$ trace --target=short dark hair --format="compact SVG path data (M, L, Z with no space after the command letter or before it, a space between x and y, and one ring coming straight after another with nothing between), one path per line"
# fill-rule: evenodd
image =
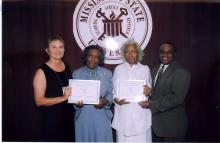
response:
M167 44L170 45L172 49L173 55L176 55L176 47L174 43L172 42L166 41L168 42L163 42L160 44L160 48L163 44Z
M59 40L60 41L63 43L64 43L64 39L59 35L55 35L51 36L48 40L48 44L47 42L49 48L49 44L53 41Z
M100 57L98 65L103 66L101 65L105 65L104 64L105 53L102 47L98 45L90 45L84 49L81 57L82 59L83 64L86 65L87 59L88 54L90 50L95 49L99 51L100 53Z

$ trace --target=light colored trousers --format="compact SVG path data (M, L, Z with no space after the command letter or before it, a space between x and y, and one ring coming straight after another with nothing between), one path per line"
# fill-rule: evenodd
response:
M120 132L116 131L116 138L117 142L152 142L152 137L151 128L149 128L149 129L141 134L133 136L126 136L124 135Z

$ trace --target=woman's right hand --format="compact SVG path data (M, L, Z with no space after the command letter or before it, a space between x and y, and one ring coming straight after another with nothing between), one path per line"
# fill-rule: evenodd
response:
M78 108L82 108L84 106L83 101L79 101L76 103L75 104Z
M114 102L118 104L119 105L129 104L131 102L127 102L125 99L121 99L121 100L118 98L114 98Z

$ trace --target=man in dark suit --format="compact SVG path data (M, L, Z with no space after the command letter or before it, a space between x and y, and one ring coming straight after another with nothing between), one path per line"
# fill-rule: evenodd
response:
M175 61L176 49L174 45L171 42L161 43L159 56L161 64L156 66L152 71L153 88L151 96L149 101L142 103L141 104L147 108L150 108L152 112L152 133L153 141L163 142L163 141L167 142L174 141L184 141L187 127L187 120L185 108L185 98L188 91L189 86L190 82L190 74L185 68Z

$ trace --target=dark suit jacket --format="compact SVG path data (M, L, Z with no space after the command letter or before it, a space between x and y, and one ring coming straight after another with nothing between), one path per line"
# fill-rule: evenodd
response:
M153 130L157 136L162 137L184 137L186 132L187 126L187 119L185 109L185 98L189 87L190 81L190 73L179 64L178 63L174 61L167 68L162 75L158 83L156 88L153 89L153 92L150 98L151 102L151 103L150 107L153 115L152 118L152 126ZM159 67L159 65L152 69L152 77L153 83Z

